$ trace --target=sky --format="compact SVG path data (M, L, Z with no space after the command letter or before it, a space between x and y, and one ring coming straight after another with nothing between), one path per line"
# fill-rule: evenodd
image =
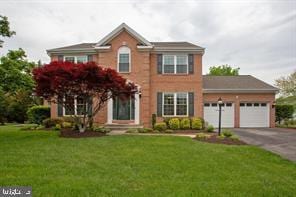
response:
M113 0L95 1L54 0L32 1L25 0L13 1L0 0L0 15L4 15L9 18L11 29L16 31L16 35L10 38L5 38L4 48L0 48L0 55L5 55L8 50L23 48L26 52L29 60L36 61L41 60L44 64L50 60L45 50L85 42L97 42L119 25L124 22L149 41L188 41L206 48L203 58L203 73L206 74L211 66L226 64L240 68L240 74L249 74L274 85L274 80L282 76L286 76L296 70L296 0L233 0L217 1L209 0L197 1L187 0L183 1L179 0L127 0L117 1Z

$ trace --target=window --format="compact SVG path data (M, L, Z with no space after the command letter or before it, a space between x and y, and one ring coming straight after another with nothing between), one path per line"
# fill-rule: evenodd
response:
M259 107L259 103L254 103L254 107Z
M164 112L163 110L163 115L169 115L173 116L174 114L174 106L175 108L174 99L174 94L164 94L164 101L163 108Z
M87 62L87 56L77 56L76 58L76 62L79 63L83 63Z
M246 105L247 107L251 107L252 105L252 103L247 103Z
M164 72L162 73L175 73L175 65L174 60L175 56L171 55L165 55L164 58L163 62L164 61L163 70Z
M243 107L245 106L245 103L240 103L240 106Z
M211 103L212 107L217 107L217 103L212 103L212 105Z
M163 96L163 116L187 116L188 114L188 93L164 93Z
M178 55L177 57L176 55L176 62L177 60L176 69L176 73L187 73L188 66L187 65L187 56L183 55L182 56Z
M209 107L211 105L208 103L204 103L204 107Z
M265 103L261 103L262 108L263 107L266 107L268 105Z
M227 108L228 107L231 107L232 105L232 103L226 103Z
M163 55L163 73L168 74L187 74L188 72L188 56L186 55Z
M122 46L124 47L120 47L118 51L118 72L126 73L130 72L130 49L128 47Z
M187 93L177 93L177 102L176 111L176 115L187 115Z
M64 59L64 61L66 61L74 63L84 63L88 61L87 56L65 56Z
M75 63L75 57L65 57L64 61L66 61L70 62Z
M65 106L64 107L64 114L65 116L72 115L82 115L85 109L86 112L87 110L87 104L83 104L83 99L80 97L74 97L66 96L64 99Z

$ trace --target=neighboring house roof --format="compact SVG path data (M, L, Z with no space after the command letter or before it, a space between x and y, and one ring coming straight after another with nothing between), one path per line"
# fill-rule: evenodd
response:
M253 93L260 92L271 92L273 93L278 91L278 89L254 77L250 75L228 76L219 76L203 75L203 92L206 93L218 93L245 92L249 93L250 92L255 92Z
M166 52L173 52L171 51L178 52L178 51L185 52L191 52L204 53L205 48L198 46L188 42L149 42L134 30L124 23L123 23L116 28L97 43L83 43L62 47L46 50L49 55L51 54L72 53L79 53L81 52L94 53L98 50L106 50L110 49L109 42L120 33L125 30L132 36L139 41L138 49L143 50L161 51Z

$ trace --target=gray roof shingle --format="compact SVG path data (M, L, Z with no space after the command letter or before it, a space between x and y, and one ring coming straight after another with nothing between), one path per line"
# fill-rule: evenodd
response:
M229 76L217 76L203 75L203 89L206 90L212 90L221 91L225 90L226 91L236 90L253 91L274 91L272 92L278 91L278 89L254 77L250 75Z

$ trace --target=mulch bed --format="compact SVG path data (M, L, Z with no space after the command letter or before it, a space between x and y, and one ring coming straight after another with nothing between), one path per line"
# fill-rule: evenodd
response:
M201 130L173 130L172 134L195 134L198 133L205 132L207 131Z
M246 143L240 140L235 140L228 138L225 137L224 139L220 139L217 134L212 134L209 138L205 139L192 138L195 140L196 140L209 143L223 144L230 145L246 145Z
M71 138L77 138L94 137L101 137L106 136L106 134L99 132L90 131L86 131L82 133L81 133L78 131L77 131L70 129L62 129L60 132L60 137Z

